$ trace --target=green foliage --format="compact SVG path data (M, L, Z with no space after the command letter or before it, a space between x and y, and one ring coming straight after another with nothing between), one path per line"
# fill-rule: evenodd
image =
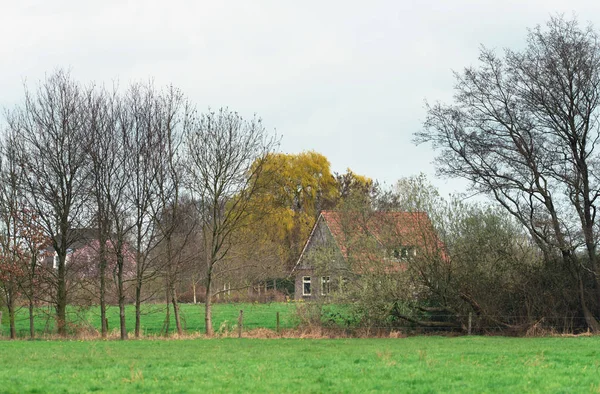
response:
M600 337L567 338L443 337L415 337L400 339L276 339L272 340L250 339L225 339L162 341L54 341L50 342L0 341L0 393L46 392L296 392L301 389L307 392L441 392L594 392L599 389L598 378Z
M356 200L343 205L351 219L347 225L349 234L355 236L364 219L367 228L369 217L377 214L376 210L412 212L425 212L430 220L423 226L418 224L411 230L419 236L415 255L395 266L394 255L381 256L381 249L386 245L402 244L401 234L391 230L387 236L379 234L375 243L372 237L352 240L352 248L360 252L352 256L349 252L347 260L357 275L349 283L345 292L336 296L336 303L351 305L356 320L364 327L422 327L459 330L467 329L469 313L473 316L474 329L480 331L506 329L522 333L543 317L548 326L559 330L566 329L558 324L559 319L572 317L568 303L556 303L556 299L540 297L550 287L555 290L564 286L553 277L548 277L541 255L524 230L514 219L499 209L463 201L460 197L442 198L437 190L424 175L400 179L394 188L380 195L373 205ZM368 260L367 268L356 270L356 262Z

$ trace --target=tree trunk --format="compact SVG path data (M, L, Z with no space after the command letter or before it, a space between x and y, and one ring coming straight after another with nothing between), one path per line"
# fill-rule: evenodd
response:
M206 295L205 304L205 319L206 335L210 337L214 334L212 323L212 306L211 287L210 276L207 281Z
M579 285L580 301L585 320L587 325L591 332L596 333L600 332L600 325L597 320L588 308L585 299L585 294L584 290L583 281L580 274L578 279Z
M214 264L214 252L211 256L207 255L206 258L207 263L206 280L205 310L205 325L206 335L210 337L214 334L212 322L212 272ZM212 244L214 244L214 235L213 240ZM205 249L206 247L206 240L205 242Z
M29 321L30 338L33 339L35 338L34 311L35 311L34 307L35 293L34 286L36 275L36 269L38 264L37 257L37 248L33 247L32 250L29 271L29 278L27 286L25 293L28 299Z
M121 340L127 340L128 336L126 328L126 324L125 307L124 298L120 297L119 301L120 323L120 336Z
M171 301L173 305L173 308L176 325L177 331L179 336L183 335L183 331L181 323L179 310L179 306L177 298L177 295L174 283L172 283L171 286Z
M64 337L67 333L66 326L66 311L67 303L66 280L66 253L62 253L57 257L59 258L58 271L57 296L56 301L57 325L59 335Z
M164 336L168 336L170 327L170 308L169 289L167 285L167 289L165 294L166 296L166 313L162 331Z
M12 291L13 290L9 290L7 306L9 317L10 339L16 339L15 313L15 308L14 297Z
M29 324L30 334L30 338L33 339L35 338L35 334L34 317L34 304L32 299L30 297L29 302Z
M101 334L102 338L107 338L108 329L106 319L106 302L105 298L106 288L105 277L103 268L101 268L100 289L100 298L101 330Z
M99 251L99 255L100 263L99 261L100 287L100 304L101 334L102 338L107 338L108 328L106 322L106 277L105 279L107 261L106 263L106 242L105 238L101 233L100 240Z
M136 290L135 307L135 338L139 338L140 336L141 320L141 286L142 288L141 278L138 277L138 279L136 282L136 287L135 292Z
M125 304L124 283L123 277L124 275L124 257L121 252L121 246L119 242L117 253L117 281L119 306L120 320L120 340L127 340L128 336L126 326Z

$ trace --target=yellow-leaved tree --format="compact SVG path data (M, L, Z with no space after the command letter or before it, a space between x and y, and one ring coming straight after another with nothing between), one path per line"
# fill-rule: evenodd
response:
M332 174L330 163L324 155L313 151L308 151L297 154L270 154L264 166L269 177L260 179L267 184L265 188L259 188L262 192L255 195L254 204L259 205L266 214L251 227L260 233L264 244L269 244L280 261L279 272L273 272L274 276L284 277L291 271L300 253L321 210L335 209L339 203L350 195L362 192L368 196L373 187L373 181L366 177L353 173L349 168L345 174Z

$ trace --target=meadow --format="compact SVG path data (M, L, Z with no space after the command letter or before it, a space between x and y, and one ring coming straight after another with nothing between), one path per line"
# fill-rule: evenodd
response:
M280 327L283 329L295 327L295 303L269 303L265 304L251 303L221 303L213 305L213 325L216 331L230 331L236 328L240 309L244 311L244 327L248 330L259 328L276 329L277 311L280 315ZM68 312L69 327L72 333L85 332L93 332L100 329L100 313L98 307L69 307ZM165 304L144 304L142 308L141 324L143 336L153 336L165 334L166 308ZM204 304L181 304L180 308L184 330L188 333L205 332ZM51 307L37 308L35 321L36 335L41 336L54 333L55 329L54 309ZM22 308L17 312L16 325L16 330L19 337L28 337L29 331L28 309ZM107 312L110 331L117 331L119 322L119 311L117 306L110 306ZM128 332L133 333L135 325L135 311L133 305L128 305L126 309L126 325ZM0 336L9 336L8 314L4 311L0 332ZM171 311L171 317L169 327L169 333L176 332L175 322Z
M503 337L446 337L422 336L396 339L265 339L235 338L168 340L116 341L0 341L0 392L12 393L41 392L296 392L541 392L598 392L600 388L600 337L507 338Z

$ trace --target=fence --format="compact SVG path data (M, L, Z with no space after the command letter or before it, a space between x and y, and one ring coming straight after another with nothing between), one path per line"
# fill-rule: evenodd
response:
M275 332L296 327L298 323L295 317L295 305L291 303L272 303L270 304L213 304L212 318L214 331L218 333L234 332L238 330L240 309L244 311L243 326L245 331L261 328L267 329ZM144 304L141 311L141 334L147 336L152 336L172 334L176 332L176 325L172 307L170 305L167 321L167 306L163 304ZM98 306L86 307L76 307L70 306L67 312L67 325L69 333L73 335L81 333L96 334L100 329L100 311ZM180 304L180 317L183 328L186 333L204 333L205 327L204 304ZM34 316L35 332L36 336L54 335L56 331L55 314L53 307L36 307ZM17 310L15 321L17 337L26 337L30 335L28 308L21 308ZM109 331L117 330L119 326L119 308L111 305L107 310L107 316ZM128 333L133 333L135 329L135 307L129 304L126 308L126 325ZM5 312L0 331L0 335L7 336L9 331L7 316Z
M436 314L431 326L412 321L398 319L380 324L369 324L368 320L358 322L351 313L346 313L343 306L331 305L311 311L311 304L279 303L264 304L252 303L241 304L213 304L213 328L216 333L241 336L256 329L266 329L275 333L282 333L290 330L320 327L339 332L346 336L352 336L359 332L381 332L400 331L408 333L458 332L462 334L503 333L522 335L529 331L532 335L544 332L578 333L585 325L584 316L550 316L532 321L528 321L526 316L501 316L468 314L464 315ZM141 312L141 333L145 336L169 335L177 332L172 308L162 304L145 304ZM83 333L97 335L100 329L100 315L98 306L91 307L70 307L68 311L68 328L71 335ZM180 309L181 323L186 334L205 333L204 304L181 304ZM54 309L48 306L36 308L34 320L36 336L55 335L56 329ZM17 311L15 322L17 336L24 338L30 336L28 309L22 308ZM112 305L107 311L107 316L109 331L117 332L119 323L119 309ZM129 333L133 333L135 328L135 310L133 306L126 306L126 328ZM7 337L9 332L7 313L0 311L0 336Z

